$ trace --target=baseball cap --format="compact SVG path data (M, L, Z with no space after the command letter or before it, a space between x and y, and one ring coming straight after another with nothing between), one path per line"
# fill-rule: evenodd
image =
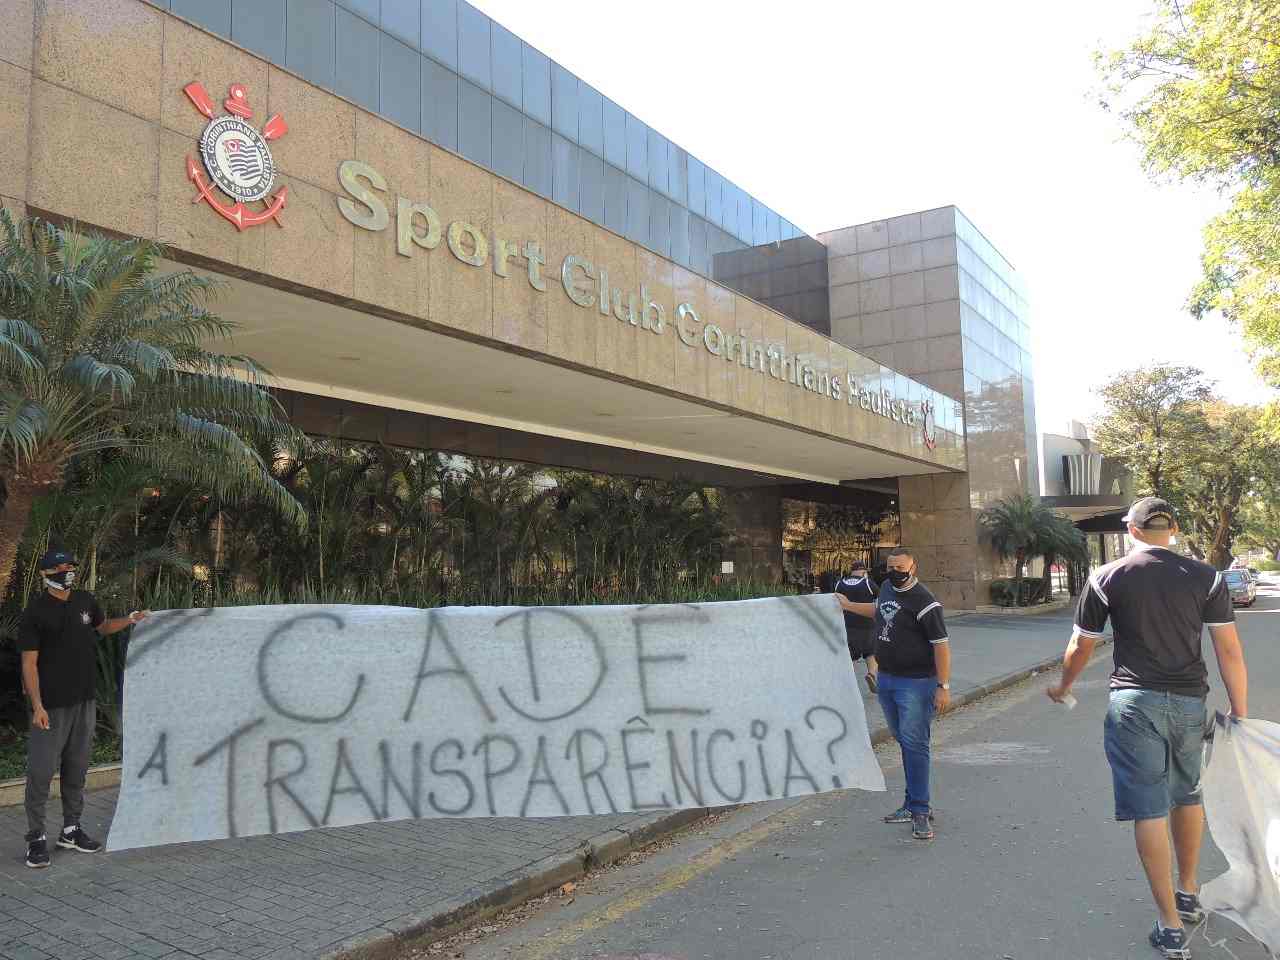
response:
M1172 527L1175 521L1174 511L1170 504L1162 498L1151 496L1139 500L1133 503L1123 518L1124 522L1140 529L1167 529Z
M45 552L40 558L38 562L38 570L43 571L51 570L61 565L65 564L69 564L73 566L79 566L73 555L65 551L52 549Z

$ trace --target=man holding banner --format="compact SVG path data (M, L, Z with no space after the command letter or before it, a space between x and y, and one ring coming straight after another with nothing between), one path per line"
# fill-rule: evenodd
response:
M1166 958L1190 957L1183 921L1196 924L1205 918L1199 899L1198 864L1204 827L1200 780L1208 685L1200 638L1205 625L1209 628L1234 717L1247 714L1247 672L1236 628L1229 589L1220 573L1208 565L1169 550L1178 528L1171 506L1164 499L1150 496L1134 503L1125 518L1132 547L1130 554L1095 571L1079 599L1073 634L1066 651L1061 681L1046 692L1056 702L1066 702L1072 685L1083 670L1109 619L1114 635L1114 668L1110 681L1110 702L1104 729L1105 750L1113 773L1116 820L1135 822L1135 841L1159 914L1148 941ZM1175 854L1179 881L1175 891L1172 875Z
M931 721L950 704L950 647L941 604L917 578L918 567L910 549L899 546L889 554L886 579L873 603L852 602L837 593L840 606L847 612L875 618L875 655L879 664L878 697L889 728L901 746L907 791L903 806L883 818L886 823L912 823L912 836L919 840L932 840L934 835L930 795Z
M45 590L27 605L18 624L17 645L20 652L24 687L32 708L25 796L25 806L28 823L26 866L39 869L50 865L45 825L45 811L53 775L60 774L64 826L55 839L57 848L95 854L102 844L88 836L79 823L84 803L84 790L96 723L97 639L139 623L147 613L136 611L123 618L107 619L92 593L74 588L77 563L69 553L51 549L37 561Z

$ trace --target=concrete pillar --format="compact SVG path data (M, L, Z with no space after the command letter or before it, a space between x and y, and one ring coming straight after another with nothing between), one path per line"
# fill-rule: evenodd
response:
M3 0L0 7L4 29L0 31L0 204L16 216L24 216L28 191L29 147L28 139L33 61L35 6L34 0Z
M734 575L737 579L776 583L782 580L782 558L783 550L781 493L769 488L752 488L748 489L727 490L723 492L732 538L727 555L734 563Z

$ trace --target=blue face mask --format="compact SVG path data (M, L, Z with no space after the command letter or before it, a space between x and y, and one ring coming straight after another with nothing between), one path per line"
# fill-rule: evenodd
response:
M912 576L910 572L900 570L892 569L888 571L888 577L891 583L896 587L900 587L906 584Z

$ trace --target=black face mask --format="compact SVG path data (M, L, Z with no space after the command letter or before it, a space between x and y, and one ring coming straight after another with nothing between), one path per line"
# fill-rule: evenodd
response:
M888 571L888 577L891 583L896 587L900 587L906 584L911 578L912 574L908 571L892 569Z
M75 581L75 571L70 570L61 572L45 574L44 581L46 585L54 589L62 590L69 589Z

